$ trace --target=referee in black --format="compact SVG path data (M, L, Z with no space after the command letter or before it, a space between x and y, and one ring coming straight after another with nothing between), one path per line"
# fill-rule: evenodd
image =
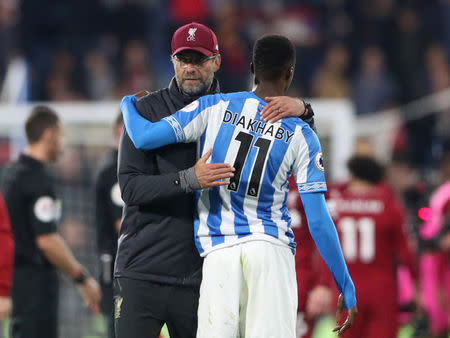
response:
M15 255L12 293L13 309L11 321L12 338L58 338L58 288L57 267L72 278L84 300L86 306L95 307L101 299L100 289L97 283L74 257L64 240L57 232L57 225L61 212L61 203L56 197L52 178L45 166L57 160L62 148L62 127L58 117L54 111L44 106L36 106L25 122L25 129L28 145L25 153L21 154L18 160L5 169L4 176L1 183L1 188L10 217L11 225L15 239Z
M114 123L114 131L115 143L114 148L110 150L102 160L96 177L95 186L95 197L97 245L100 259L100 274L99 279L102 292L101 310L107 319L108 327L108 337L112 338L115 337L114 331L113 302L113 269L117 248L118 233L120 228L123 204L117 177L117 168L118 146L123 127L123 121L120 111Z
M119 146L118 177L125 206L120 231L115 269L114 291L115 303L115 329L117 338L157 338L165 322L172 338L196 337L197 311L201 278L202 262L194 243L193 223L194 219L194 191L226 183L216 181L229 178L232 172L229 165L216 163L206 163L206 156L197 161L197 147L195 143L171 145L149 151L137 150L124 130ZM152 93L140 99L136 104L138 111L146 118L154 122L174 113L203 95L218 93L220 89L214 74L220 67L221 60L216 34L206 26L196 23L181 26L172 36L172 60L174 65L175 75L168 87ZM308 110L306 117L313 124L313 112ZM301 103L298 111L305 112L305 106Z

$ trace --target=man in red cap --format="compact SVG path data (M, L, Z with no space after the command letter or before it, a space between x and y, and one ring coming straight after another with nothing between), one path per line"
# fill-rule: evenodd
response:
M208 153L197 161L197 143L176 144L149 151L137 149L124 129L119 147L118 174L122 198L125 203L119 237L114 277L115 319L116 337L157 337L165 322L172 337L195 337L197 328L197 312L203 261L195 247L193 230L195 194L197 190L228 184L225 180L232 176L232 168L226 163L208 163ZM174 113L204 95L218 93L219 85L213 74L220 69L221 59L217 38L212 30L200 23L192 23L181 27L174 33L172 40L172 57L175 75L168 87L142 97L136 104L139 113L148 120L155 122ZM266 117L278 119L289 114L300 115L307 111L307 117L312 118L312 111L299 99L276 97L266 110Z

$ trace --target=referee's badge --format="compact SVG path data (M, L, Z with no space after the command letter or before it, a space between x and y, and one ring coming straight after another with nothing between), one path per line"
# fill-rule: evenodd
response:
M46 223L57 220L60 215L61 205L59 201L59 203L49 196L43 196L38 198L34 205L33 209L35 217L41 222Z
M324 172L324 170L323 157L322 152L318 152L316 156L315 157L315 161L314 159L315 165L320 171Z

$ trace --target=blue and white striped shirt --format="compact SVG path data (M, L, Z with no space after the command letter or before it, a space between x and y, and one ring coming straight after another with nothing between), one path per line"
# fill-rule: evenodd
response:
M195 222L195 240L199 252L203 256L216 249L251 240L265 240L295 248L294 236L290 227L291 221L286 204L289 175L294 174L300 192L325 192L326 188L320 144L316 135L305 122L298 118L286 118L276 123L271 123L260 120L260 113L266 103L252 92L238 92L240 93L220 94L204 96L172 115L164 119L172 126L177 142L193 142L199 140L201 155L212 149L211 163L227 163L235 167L235 175L228 186L216 187L197 192L197 214Z

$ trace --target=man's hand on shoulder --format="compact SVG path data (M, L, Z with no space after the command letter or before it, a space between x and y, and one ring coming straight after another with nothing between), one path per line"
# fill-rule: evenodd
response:
M266 97L265 99L268 103L263 109L261 113L261 119L264 121L269 121L273 123L285 117L294 116L300 117L306 113L306 109L304 101L298 98L294 98L286 96L276 96L274 97Z
M347 317L343 324L339 324L342 314L344 307L344 298L343 294L340 294L338 300L336 315L336 321L337 325L333 330L333 332L337 332L338 336L340 336L351 327L357 314L358 314L358 310L356 304L354 307L347 311Z
M228 185L229 183L228 179L234 176L235 169L228 164L224 163L206 163L212 153L212 150L209 150L198 160L194 167L197 178L200 185L202 189L206 189L211 187Z

